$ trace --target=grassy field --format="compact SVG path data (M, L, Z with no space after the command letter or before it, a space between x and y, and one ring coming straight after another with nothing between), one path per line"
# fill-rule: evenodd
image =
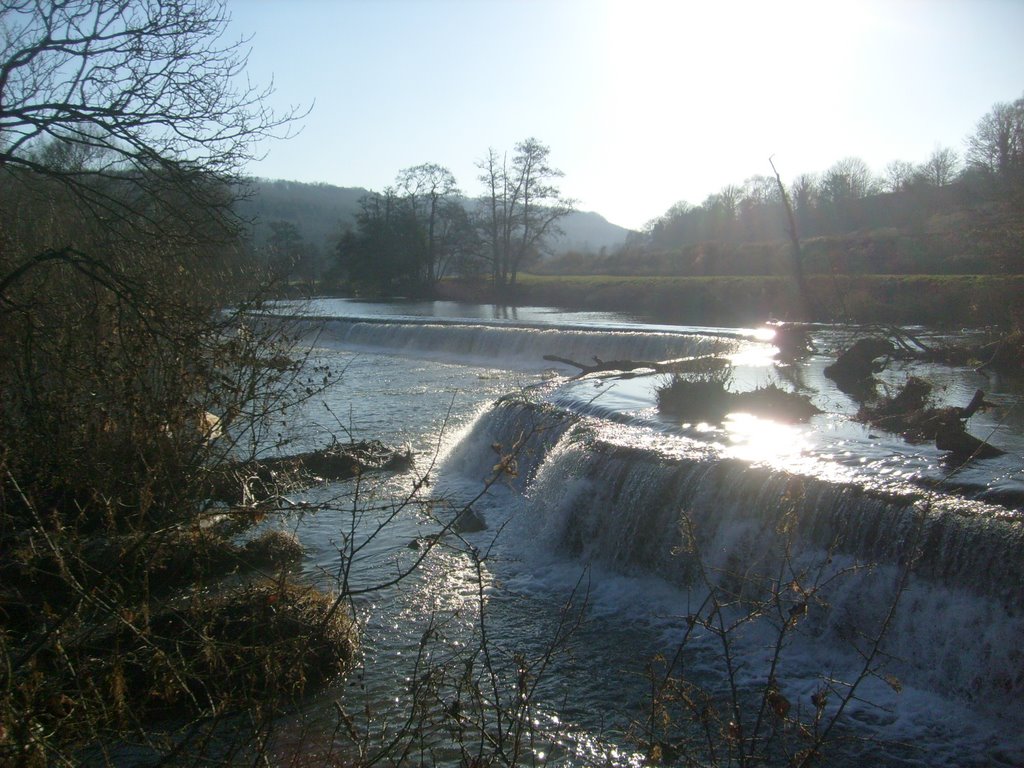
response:
M621 311L662 322L713 324L753 323L770 319L797 320L799 306L793 281L789 278L762 276L681 277L662 276L543 276L523 274L515 290L498 297L479 287L451 281L440 286L443 298L558 306L573 309ZM961 327L1020 324L1024 317L1024 275L868 275L848 276L810 275L807 280L818 308L815 320L915 324Z

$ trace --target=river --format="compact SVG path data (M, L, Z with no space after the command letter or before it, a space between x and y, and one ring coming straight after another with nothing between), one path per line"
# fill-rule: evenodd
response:
M999 407L972 417L970 431L1007 450L1006 456L955 466L932 445L914 445L854 421L857 405L823 376L823 369L852 338L848 329L821 326L812 332L813 354L781 364L769 329L666 327L622 315L434 302L371 302L325 299L276 305L275 313L298 322L312 365L329 367L338 383L288 419L289 451L323 446L333 438L376 438L415 450L415 471L314 488L294 498L296 510L272 522L295 532L307 550L301 577L334 589L344 577L363 627L361 667L282 723L271 749L281 764L300 753L308 760L382 751L404 723L423 763L460 764L454 724L486 716L490 733L504 733L508 722L474 712L473 692L514 712L529 691L522 762L565 765L641 764L656 741L659 753L688 748L700 764L724 763L737 727L750 739L762 701L777 711L761 718L770 758L782 765L808 741L795 720L812 732L839 715L823 751L828 765L1023 765L1024 621L1024 420L1021 384L963 369L900 361L880 375L893 388L912 374L932 381L939 404L965 405L978 387ZM797 426L733 413L720 424L681 424L658 413L655 396L666 375L572 378L576 370L543 360L546 353L576 360L661 360L710 355L727 360L735 390L774 384L806 393L822 412ZM652 683L670 660L681 683L659 720L650 718ZM432 539L469 500L486 529ZM691 704L710 701L714 714L702 722ZM415 562L412 576L389 583ZM709 613L707 599L713 591L719 608Z

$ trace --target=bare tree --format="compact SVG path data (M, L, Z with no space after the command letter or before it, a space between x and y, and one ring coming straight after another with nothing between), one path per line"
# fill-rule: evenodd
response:
M508 228L511 217L506 157L498 155L496 150L489 148L487 156L478 162L477 166L481 172L478 178L486 189L481 197L482 212L480 227L489 252L488 257L491 263L492 279L495 285L503 284L502 269L502 254L506 252L509 246Z
M916 170L913 164L907 161L901 160L894 160L887 165L883 172L882 185L883 190L887 192L899 192L906 188L913 180Z
M967 149L966 158L969 165L996 173L1001 173L1024 167L1024 97L1011 103L998 103L979 121L975 133L967 139Z
M775 179L765 175L757 174L745 180L743 185L744 193L744 200L748 201L750 205L767 205L780 202L780 193Z
M396 180L396 189L404 196L416 226L424 228L424 239L420 263L420 279L428 286L434 286L440 277L439 268L443 260L442 247L443 234L449 229L444 219L454 210L447 204L460 194L455 178L447 168L433 163L427 163L401 170Z
M792 207L794 208L796 220L801 230L806 234L811 220L811 216L819 196L818 180L815 174L804 173L797 176L790 185Z
M825 172L821 185L821 191L824 198L831 203L840 203L847 200L862 198L874 193L876 186L874 179L866 162L856 157L848 157L837 162Z
M533 137L516 144L516 152L511 161L491 149L478 166L481 170L480 181L484 184L482 233L489 248L494 282L497 286L515 285L520 268L528 257L539 255L549 237L558 232L558 221L573 211L574 202L562 196L554 181L564 174L548 164L550 149Z
M977 242L990 249L997 263L1007 272L1020 272L1024 240L1024 122L1024 97L1009 103L997 103L978 123L975 134L967 139L966 161L969 167L982 173L973 175L972 191L989 201L988 205L975 206L972 212L972 233Z
M0 171L31 172L57 181L96 210L130 220L134 225L161 223L153 198L157 195L164 206L188 200L226 212L231 198L224 195L222 182L234 180L261 140L284 133L295 112L278 117L264 105L269 92L238 81L246 63L245 40L225 41L228 16L225 5L217 0L185 0L169 3L146 0L3 0L0 6Z
M925 162L919 167L918 172L929 185L940 187L948 186L954 179L959 167L959 155L949 147L945 148L936 148Z
M744 197L744 189L737 185L731 184L722 188L719 192L708 196L700 206L708 215L709 234L715 238L726 239L732 236L739 213L740 204Z

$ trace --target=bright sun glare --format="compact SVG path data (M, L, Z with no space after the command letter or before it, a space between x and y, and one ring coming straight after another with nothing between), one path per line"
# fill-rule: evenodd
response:
M610 146L630 147L631 162L605 170L620 177L615 184L663 195L666 208L678 200L680 182L689 177L742 181L745 175L768 172L767 157L775 152L791 162L795 152L792 141L799 141L801 154L835 158L834 138L825 132L798 131L789 117L807 112L807 98L812 94L821 113L858 76L847 63L865 42L859 37L870 20L870 8L847 3L797 2L788 3L738 2L703 3L636 0L632 2L609 2L606 6L606 38L614 56L604 62L603 82L620 104L645 105L641 112L628 108L610 109L595 129ZM807 66L813 61L830 61L830 66ZM691 199L687 201L697 206L703 199Z
M754 463L775 462L782 460L792 460L798 458L809 446L805 436L799 427L761 418L747 413L732 413L727 416L723 426L728 436L730 445L727 451L730 456Z

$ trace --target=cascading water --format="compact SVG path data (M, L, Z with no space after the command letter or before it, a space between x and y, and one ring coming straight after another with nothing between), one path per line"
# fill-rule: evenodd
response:
M342 392L359 391L351 411L377 427L401 419L398 435L418 446L429 445L437 416L417 422L418 413L446 399L433 391L442 379L451 390L458 434L431 475L440 493L473 498L487 482L493 487L476 505L491 529L467 538L495 556L488 590L502 638L532 645L531 628L551 625L565 590L584 568L593 574L591 612L600 622L580 628L589 645L575 707L553 695L547 706L585 731L596 726L587 709L627 719L637 717L637 670L614 675L671 645L686 626L685 617L712 582L739 605L803 579L819 585L792 641L799 660L784 683L811 696L816 676L856 664L874 627L887 626L881 650L905 690L898 701L885 684L869 692L890 711L916 714L880 716L867 705L854 711L854 727L889 727L880 738L913 740L931 764L1014 764L1024 760L1024 739L1006 736L1022 725L1012 707L1024 692L1024 526L1018 501L1024 494L1021 431L1012 418L979 414L978 427L1001 441L1009 456L950 472L938 450L875 434L849 418L857 408L820 376L827 359L815 356L799 366L773 368L772 349L748 331L650 328L620 322L589 327L563 316L552 322L513 322L481 312L470 319L366 316L367 304L360 315L307 324L319 359L342 356ZM658 413L653 392L665 377L567 380L573 369L552 374L546 353L576 360L663 360L714 354L735 362L735 380L754 386L778 379L815 392L814 401L825 413L806 425L765 428L761 441L725 426L674 423ZM380 658L411 652L398 628L411 614L392 619L387 602L374 603L388 629L368 638ZM430 605L442 604L458 559L447 555L443 565L422 574ZM762 683L763 639L753 638L744 672L751 687ZM962 370L945 388L952 398L989 384ZM870 758L895 765L912 765L921 754L899 748ZM510 372L530 385L526 396L498 397ZM948 712L967 729L947 736L928 707ZM309 572L325 570L332 546L317 547ZM403 551L420 522L403 528L392 548ZM1010 407L1020 396L1011 387L991 396ZM703 680L714 680L709 661ZM856 748L845 764L858 763ZM313 534L328 537L329 525Z
M542 455L531 449L529 475L533 479L524 489L532 531L541 531L543 543L584 561L634 572L643 570L683 586L693 586L699 565L726 580L763 578L778 572L782 556L804 563L832 559L846 567L856 563L878 569L911 568L904 608L885 639L884 650L900 660L890 665L909 681L944 691L954 691L994 705L1008 705L1024 693L1024 655L1013 638L1024 635L1024 529L1006 510L937 493L909 492L901 496L878 492L850 483L832 483L721 458L699 445L686 458L632 445L620 426L606 439L597 421L583 420L564 430ZM857 630L855 617L885 606L895 596L881 587L883 579L860 580L861 586L828 594L829 610L815 617L815 635L837 642ZM544 424L573 422L571 417L512 400L497 404L477 428L476 440L506 441Z

